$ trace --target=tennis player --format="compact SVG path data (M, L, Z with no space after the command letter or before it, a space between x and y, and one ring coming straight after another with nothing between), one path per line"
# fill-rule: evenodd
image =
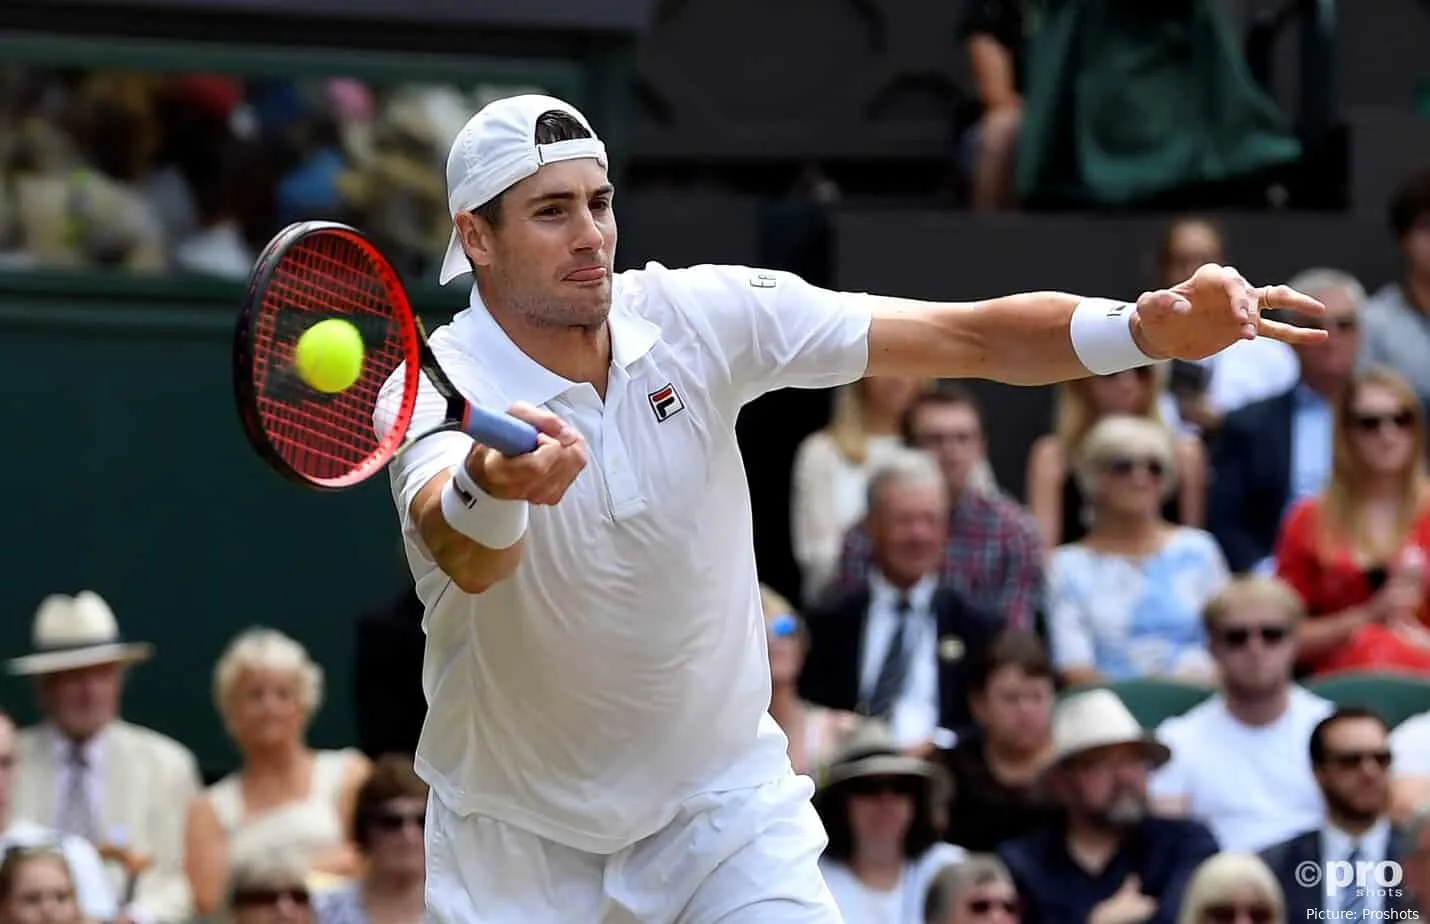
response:
M842 919L816 867L827 838L810 804L813 783L791 771L784 736L768 715L770 682L752 545L751 507L734 425L743 405L781 387L825 388L880 374L980 378L1035 385L1130 368L1168 357L1198 359L1257 334L1302 344L1324 335L1260 319L1265 306L1320 312L1318 302L1284 287L1254 288L1232 269L1208 265L1175 289L1144 294L1135 304L1055 293L1029 293L970 304L924 302L821 290L789 274L727 265L613 272L617 233L605 149L582 114L557 98L529 95L495 101L473 117L453 143L446 171L454 233L439 276L443 284L474 271L470 305L430 337L437 358L469 400L528 420L544 434L535 453L510 459L451 432L421 441L391 467L392 489L425 616L427 715L415 763L432 790L426 827L428 907L433 920L458 924L836 924ZM417 431L442 419L444 402L424 389L413 425ZM390 428L395 391L375 415L380 433Z

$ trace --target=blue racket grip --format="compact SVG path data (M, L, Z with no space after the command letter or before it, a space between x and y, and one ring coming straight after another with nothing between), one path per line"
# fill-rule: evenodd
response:
M468 404L463 430L475 440L498 451L507 456L516 456L534 451L538 444L538 431L530 424L507 415L493 412L478 406Z

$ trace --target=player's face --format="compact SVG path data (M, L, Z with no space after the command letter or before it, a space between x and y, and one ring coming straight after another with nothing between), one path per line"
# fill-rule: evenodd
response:
M101 730L117 715L122 685L122 667L117 664L106 664L66 671L47 676L42 680L41 695L46 714L67 736L75 740L86 740Z
M545 164L537 173L513 186L502 195L500 220L494 228L475 216L459 216L459 225L468 254L484 279L483 295L493 307L517 314L524 322L542 327L594 329L604 323L611 306L613 264L617 241L612 188L605 169L592 158Z
M301 738L306 717L300 678L291 671L250 668L240 674L230 695L227 717L231 733L241 746L247 748L266 748L285 745Z

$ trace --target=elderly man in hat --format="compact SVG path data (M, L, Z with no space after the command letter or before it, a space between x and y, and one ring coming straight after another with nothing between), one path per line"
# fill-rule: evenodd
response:
M1193 820L1152 817L1147 813L1149 771L1167 762L1171 751L1143 730L1116 694L1102 688L1070 695L1056 709L1053 722L1053 753L1040 781L1064 812L1060 820L1001 845L998 852L1014 875L1025 906L1023 924L1173 924L1186 886L1197 864L1219 850L1208 828Z
M14 815L90 840L106 854L122 860L115 880L122 894L133 895L126 914L134 920L152 922L180 921L191 913L191 896L184 870L183 841L186 807L201 789L196 760L189 750L164 735L120 720L118 714L125 666L149 658L151 646L123 642L112 610L98 594L84 590L75 596L53 595L43 600L33 623L33 654L10 661L11 674L36 677L43 723L20 731L16 744Z

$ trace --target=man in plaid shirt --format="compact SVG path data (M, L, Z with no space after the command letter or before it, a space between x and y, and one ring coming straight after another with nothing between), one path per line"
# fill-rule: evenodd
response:
M976 608L1005 617L1009 628L1033 630L1042 593L1043 567L1041 543L1034 523L1023 508L995 491L981 491L969 485L972 475L987 456L980 410L973 396L960 386L945 383L918 398L906 416L905 439L911 445L936 454L953 500L941 579ZM861 523L846 534L834 590L849 591L864 587L871 566L872 550L869 535Z

